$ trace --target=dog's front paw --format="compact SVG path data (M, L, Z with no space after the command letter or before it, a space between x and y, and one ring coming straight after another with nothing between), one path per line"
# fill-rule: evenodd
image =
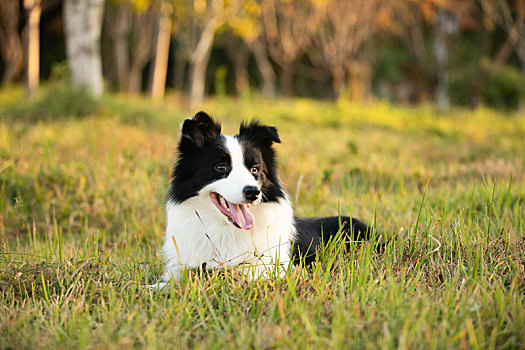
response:
M179 281L180 279L176 278L181 275L167 272L165 272L160 280L153 284L150 284L143 286L143 288L157 292L169 290L172 283L171 282L172 279ZM181 271L176 271L179 272Z
M149 290L151 290L155 292L167 291L169 288L170 283L168 281L164 282L162 281L164 280L161 280L154 284L144 285L143 288Z

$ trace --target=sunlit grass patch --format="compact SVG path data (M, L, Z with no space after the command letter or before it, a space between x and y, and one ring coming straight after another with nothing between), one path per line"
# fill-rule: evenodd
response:
M303 99L275 100L252 99L207 101L202 108L223 121L223 130L235 134L240 121L254 116L278 128L283 143L277 145L282 177L297 215L353 215L374 225L379 235L370 242L352 243L345 249L339 236L320 253L318 263L312 268L299 267L282 278L250 281L235 269L218 269L206 274L194 270L182 284L160 294L142 287L157 281L162 268L159 250L165 225L163 204L181 121L195 112L184 109L179 96L169 96L164 103L153 106L145 99L130 100L123 96L104 96L101 108L81 117L35 119L12 113L8 107L21 102L22 91L2 90L0 102L0 347L95 348L124 347L298 348L385 347L435 348L484 347L520 348L524 342L525 316L525 163L525 118L518 113L505 115L485 109L438 114L429 106L402 108L381 102L363 106L346 103L319 102ZM386 243L380 254L375 247L378 241Z

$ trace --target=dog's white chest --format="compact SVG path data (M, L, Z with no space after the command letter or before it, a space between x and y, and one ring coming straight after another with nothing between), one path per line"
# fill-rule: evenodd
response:
M168 222L163 252L166 263L165 278L173 277L179 280L183 269L188 268L195 268L205 263L208 268L223 266L236 267L241 266L244 272L254 277L266 274L277 265L287 268L290 261L291 244L294 234L293 212L287 198L275 203L262 203L251 208L255 218L255 227L250 230L242 230L234 227L224 219L214 206L211 206L208 199L197 196L179 204L168 203L166 207Z

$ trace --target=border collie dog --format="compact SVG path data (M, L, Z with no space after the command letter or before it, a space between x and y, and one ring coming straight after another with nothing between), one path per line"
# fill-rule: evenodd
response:
M295 218L286 192L283 188L277 173L276 155L272 145L281 142L276 127L262 125L257 121L241 124L239 134L233 136L221 134L221 125L202 111L184 121L178 151L178 158L172 172L166 207L167 217L167 229L162 253L165 260L164 276L154 287L163 288L171 278L181 281L184 269L191 269L203 266L207 269L223 266L236 267L250 278L267 278L276 272L283 275L291 264L297 264L302 258L307 265L315 261L316 251L340 230L356 239L366 238L371 233L367 225L355 219L347 217Z

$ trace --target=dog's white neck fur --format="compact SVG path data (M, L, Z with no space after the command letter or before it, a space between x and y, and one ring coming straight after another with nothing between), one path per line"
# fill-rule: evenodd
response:
M181 203L175 203L170 201L166 204L167 222L165 241L162 252L166 263L164 275L158 286L163 287L171 277L180 281L184 270L198 267L205 263L207 268L226 266L239 268L251 278L269 276L276 267L281 275L286 271L290 262L291 244L295 234L293 211L286 196L277 202L263 202L249 207L255 218L255 226L249 230L240 229L232 225L213 203L209 196L210 192L217 192L232 203L243 203L242 189L249 185L258 185L244 164L244 158L241 145L235 137L225 135L227 147L232 160L232 169L228 177L209 184L199 191L198 195L188 199Z

